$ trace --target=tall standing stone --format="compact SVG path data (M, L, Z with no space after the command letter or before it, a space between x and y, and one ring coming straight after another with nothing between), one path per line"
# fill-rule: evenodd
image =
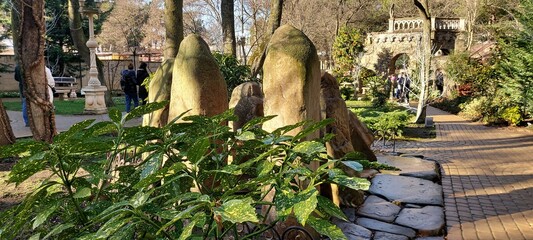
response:
M265 99L264 104L264 110L265 116L272 115L278 115L277 117L267 122L263 125L263 130L272 131L280 127L297 123L305 120L320 121L320 66L317 52L315 47L308 37L299 30L289 25L280 26L274 33L267 47L267 53L263 68L263 87ZM314 139L319 137L319 132L309 134L308 139ZM304 127L300 127L288 133L294 135L301 131Z
M218 66L208 47L207 43L199 36L195 34L191 34L184 39L180 45L179 51L176 57L173 69L173 78L170 101L169 122L184 112L190 110L186 115L195 115L212 116L222 113L228 109L228 96L226 84Z
M150 82L148 96L148 102L151 103L156 102L169 101L171 92L172 76L172 70L174 63L174 59L166 59L163 63L158 69L155 73ZM150 113L143 116L143 125L145 126L162 127L168 123L169 106L155 111Z
M302 121L309 120L316 122L320 121L320 66L316 48L307 36L299 30L289 25L285 25L278 28L272 36L267 48L263 71L264 112L265 116L274 115L278 116L263 124L263 129L267 131L271 131L284 126L295 124ZM288 135L295 135L305 127L299 127L289 132ZM315 139L319 137L319 132L315 132L307 136L307 139ZM274 190L265 197L265 201L272 201L274 196ZM271 221L275 219L275 214L271 211L267 218L267 222ZM310 167L314 169L318 168L319 163L313 162ZM284 228L285 223L282 224L278 223L278 227Z
M333 123L326 126L326 133L336 134L330 141L326 143L328 155L334 158L342 158L346 154L354 151L351 140L350 120L345 101L342 99L337 80L333 76L326 72L322 75L321 82L321 95L323 104L322 109L322 117L335 119Z

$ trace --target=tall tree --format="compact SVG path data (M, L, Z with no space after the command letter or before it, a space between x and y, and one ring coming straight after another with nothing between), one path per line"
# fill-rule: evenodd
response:
M87 39L84 33L82 21L82 16L79 10L79 0L68 0L68 12L69 20L70 34L72 38L73 43L79 54L85 63L89 66L90 64L90 53L89 49L86 45ZM102 86L107 86L107 81L105 81L105 75L103 71L103 64L101 60L96 56L96 62L98 73L98 78ZM114 106L111 96L111 91L105 91L105 97L106 105L107 107Z
M180 44L183 39L183 0L165 0L165 21L166 39L164 49L164 61L154 75L150 82L149 89L148 101L152 102L169 101L173 76L173 70L174 60L178 52ZM151 114L146 114L143 120L143 125L148 126L161 127L167 124L169 109L168 107L162 110L159 110Z
M45 30L44 11L44 0L16 0L14 3L15 11L20 15L20 25L17 29L25 31L19 31L15 41L19 41L17 52L20 58L21 66L23 71L24 91L27 100L30 125L34 139L51 143L56 132L55 123L55 117L52 104L48 99L54 96L49 96L48 86L45 75L44 46L44 34Z
M269 33L268 39L269 39L276 29L280 27L282 18L283 6L283 0L271 0L271 9L268 21L268 28L269 30L268 35ZM257 59L254 63L252 67L252 78L258 75L260 70L262 69L266 56L266 47L263 49L257 49L262 52L261 57Z
M420 46L420 55L421 59L420 63L420 94L418 104L416 117L415 122L418 123L425 123L428 98L429 86L430 65L431 57L431 17L428 4L429 0L414 0L414 4L417 8L419 12L419 15L423 22L422 26L423 28L421 45Z
M174 59L178 52L180 44L184 37L183 34L183 0L165 0L165 11L164 15L165 29L166 35L163 55L165 59Z
M2 145L13 144L15 141L15 137L13 133L7 113L0 98L0 132L3 134L0 134L0 146ZM9 20L8 16L9 8L5 2L1 2L0 5L0 24L5 25L3 26L8 26ZM8 29L3 29L5 32L0 34L0 53L4 50L6 46L2 44L2 40L8 38ZM4 72L6 67L4 64L0 64L0 72Z
M235 32L234 9L234 0L221 0L221 6L222 26L224 49L223 53L236 57L236 43Z

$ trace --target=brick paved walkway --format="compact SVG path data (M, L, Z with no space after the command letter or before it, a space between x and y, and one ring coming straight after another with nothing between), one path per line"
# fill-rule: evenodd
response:
M533 133L522 130L486 127L479 124L466 121L460 117L432 108L428 108L428 116L433 116L437 130L437 138L431 141L415 142L405 142L397 144L397 151L407 153L417 153L436 160L441 164L443 172L442 180L445 202L447 228L449 240L462 239L500 240L507 239L518 240L522 239L533 240Z

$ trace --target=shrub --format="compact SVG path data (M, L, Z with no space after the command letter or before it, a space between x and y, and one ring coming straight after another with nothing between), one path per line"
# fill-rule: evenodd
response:
M145 126L124 127L130 120L166 106L168 103L151 103L134 109L124 116L117 110L109 110L110 121L93 124L94 120L87 120L74 125L67 131L56 136L52 144L37 141L19 142L12 146L0 148L0 157L21 156L9 175L9 182L19 184L38 172L48 171L52 176L45 181L20 204L4 213L0 218L0 239L25 238L92 239L224 239L230 235L240 238L263 238L260 234L273 226L264 223L265 216L256 212L256 208L263 205L276 207L278 217L274 222L283 220L292 214L301 225L309 226L332 239L345 239L342 231L327 220L332 216L346 220L342 211L327 199L319 195L316 186L331 183L354 189L368 189L370 182L365 179L347 176L339 167L362 170L359 158L331 159L327 156L324 142L332 136L310 141L303 140L307 135L324 127L333 120L326 120L315 124L304 123L282 127L270 133L256 127L273 117L266 117L253 120L235 133L223 123L236 118L230 111L214 117L186 116L181 123L172 122L161 128ZM295 136L286 135L290 130L303 125L309 126ZM273 202L265 202L264 197L271 188L276 190ZM236 229L239 224L253 225L247 231L240 233ZM312 162L319 162L320 167L313 171L307 167ZM189 191L194 185L196 192Z
M481 120L484 116L484 112L486 114L488 107L490 104L489 100L485 97L476 97L478 98L473 98L469 101L460 105L461 110L460 114L466 118L475 121Z
M505 108L502 113L501 116L502 119L506 121L509 125L515 126L520 123L523 119L520 109L518 106L512 106L514 107Z
M249 67L245 65L241 65L237 59L231 55L227 55L215 52L213 55L220 68L220 70L226 82L228 90L228 94L230 95L235 87L247 81L259 81L256 79L250 79L251 75L251 71Z
M388 85L386 80L379 76L374 76L369 78L370 93L372 96L372 100L373 106L377 107L381 107L384 106L389 96L390 86Z

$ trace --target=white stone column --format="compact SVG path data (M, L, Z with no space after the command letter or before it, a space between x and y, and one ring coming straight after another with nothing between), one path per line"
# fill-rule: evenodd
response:
M94 27L93 18L97 11L92 10L88 9L84 9L84 13L88 16L89 22L89 39L86 44L90 51L90 65L88 86L81 89L85 94L85 105L84 114L102 114L107 112L105 101L105 92L107 91L107 87L101 86L100 82L98 78L98 71L96 65L96 48L98 47L97 42L94 37Z

